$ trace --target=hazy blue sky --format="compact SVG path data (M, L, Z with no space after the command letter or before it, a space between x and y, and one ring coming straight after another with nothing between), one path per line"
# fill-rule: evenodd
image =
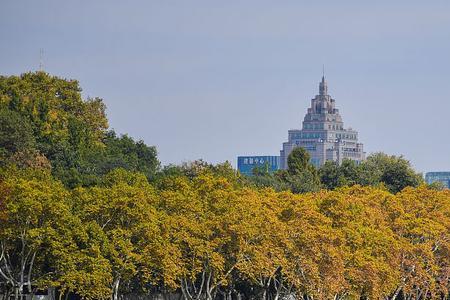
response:
M278 155L288 129L299 128L311 98L318 93L318 85L324 63L330 93L336 100L346 127L357 129L367 152L382 151L391 154L404 154L419 171L450 170L450 1L212 1L155 1L0 1L0 74L12 75L38 69L39 49L44 48L44 70L52 74L80 80L84 96L99 96L106 102L111 127L157 147L161 161L165 164L202 158L211 162L231 161L235 165L236 155Z

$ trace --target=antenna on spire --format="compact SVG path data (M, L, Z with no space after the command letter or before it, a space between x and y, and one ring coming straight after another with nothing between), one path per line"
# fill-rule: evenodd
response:
M322 79L319 85L319 95L328 95L328 91L327 84L325 80L325 70L324 65L323 63L322 74Z
M42 48L40 48L39 55L40 53L39 64L39 71L43 71L43 56L44 52Z

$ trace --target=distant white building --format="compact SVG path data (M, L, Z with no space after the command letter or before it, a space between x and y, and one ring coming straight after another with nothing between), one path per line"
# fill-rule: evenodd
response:
M307 111L302 125L302 129L293 129L288 131L288 141L284 143L280 152L280 165L281 169L287 169L287 158L291 152L296 147L303 147L311 154L311 163L318 167L322 165L327 161L335 161L340 164L343 159L351 159L358 163L365 159L365 154L362 143L358 143L358 132L349 128L344 130L344 124L340 115L339 110L335 108L335 101L328 93L327 83L324 76L319 85L319 95L316 95L311 101L311 106Z

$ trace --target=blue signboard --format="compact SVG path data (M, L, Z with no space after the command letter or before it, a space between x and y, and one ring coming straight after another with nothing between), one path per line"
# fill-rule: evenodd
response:
M262 171L267 172L274 172L280 169L280 156L238 156L238 168L239 172L245 175L249 176L253 175L254 168L257 168Z
M431 184L435 182L441 182L446 188L450 188L450 172L430 172L426 173L425 179L428 184Z

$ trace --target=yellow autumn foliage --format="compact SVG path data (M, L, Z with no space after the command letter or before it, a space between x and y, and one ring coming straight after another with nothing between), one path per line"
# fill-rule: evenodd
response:
M177 293L184 299L212 299L239 296L244 299L278 299L289 296L299 299L439 299L448 296L450 275L450 192L433 190L425 186L405 189L395 195L381 188L356 186L304 194L246 187L235 178L200 169L193 177L178 175L167 176L153 186L143 175L118 169L104 177L101 185L87 188L68 189L51 177L48 171L40 169L26 170L2 170L0 184L0 276L5 288L26 287L28 278L32 285L42 288L55 286L63 293L75 293L84 298L106 299L127 292L154 293ZM25 277L19 270L27 270Z

